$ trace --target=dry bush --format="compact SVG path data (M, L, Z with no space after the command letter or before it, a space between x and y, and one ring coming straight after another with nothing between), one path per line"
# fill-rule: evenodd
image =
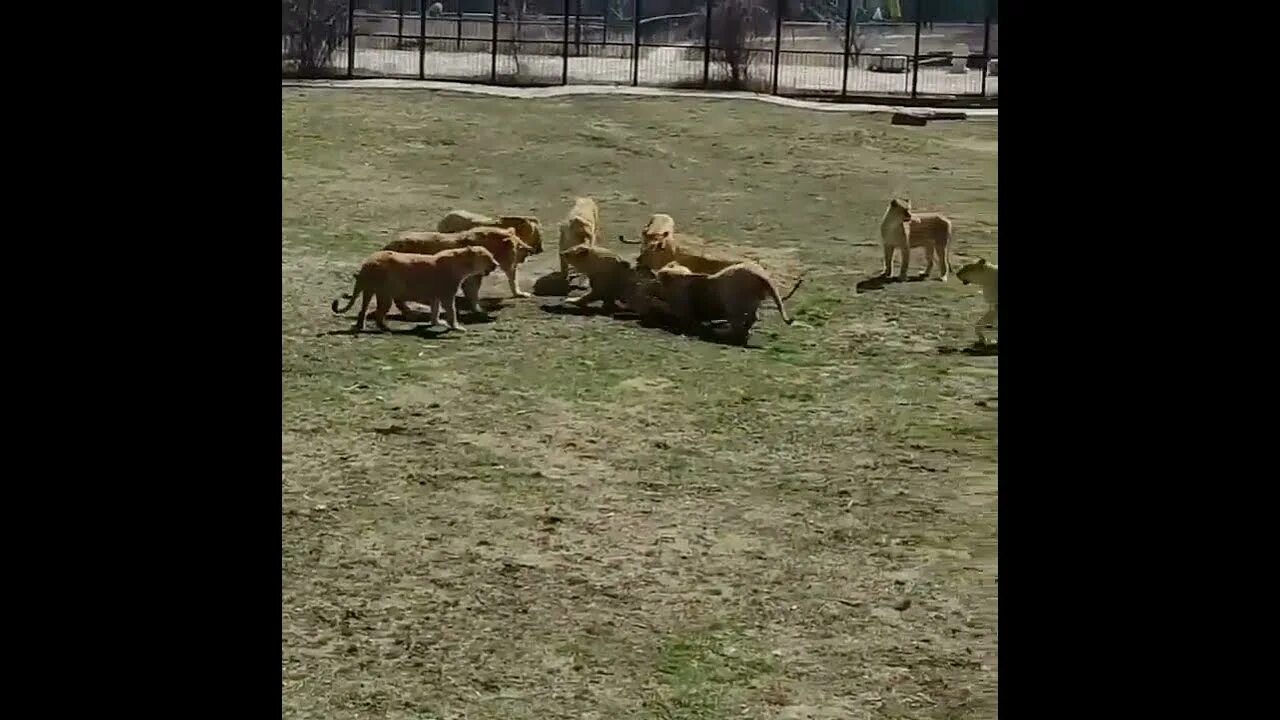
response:
M713 6L711 16L711 60L723 68L730 89L747 89L752 85L750 77L752 51L751 44L757 38L768 34L772 18L771 11L756 0L721 0Z
M329 68L332 56L347 33L347 0L282 0L282 35L284 39L283 59L295 64L297 73L302 76L322 75Z

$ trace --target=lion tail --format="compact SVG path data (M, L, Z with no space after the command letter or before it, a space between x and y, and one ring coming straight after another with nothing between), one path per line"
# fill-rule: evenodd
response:
M794 322L794 318L790 317L787 313L783 303L785 299L780 296L774 283L767 278L763 278L769 294L775 303L785 323L790 325Z
M351 295L342 294L340 299L346 299L349 301L345 307L338 308L339 299L335 298L331 304L331 310L336 314L346 313L354 304L360 292L360 281L359 274L354 274L355 282Z

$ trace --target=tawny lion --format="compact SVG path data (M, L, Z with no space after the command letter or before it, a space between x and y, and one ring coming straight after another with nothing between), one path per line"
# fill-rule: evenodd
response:
M598 205L595 200L589 197L580 197L575 200L569 213L559 225L560 270L568 281L569 266L563 252L578 245L596 246L601 230Z
M711 274L745 261L741 259L732 259L713 256L702 250L689 247L684 244L689 235L673 235L645 243L636 261L638 265L657 271L673 262L688 268L695 273Z
M531 254L540 254L543 250L542 236L540 222L537 217L518 215L502 215L495 218L463 210L453 210L438 222L437 231L447 233L460 232L483 226L515 229L517 237L531 248Z
M512 297L520 298L531 297L531 293L520 290L518 286L518 267L533 250L518 238L515 229L482 226L460 232L410 231L401 233L398 239L387 244L381 249L405 253L433 254L448 249L471 246L483 247L490 252L507 278ZM476 308L482 277L473 276L463 283L464 295L472 308Z
M783 302L794 294L802 282L801 277L786 296L781 296L766 272L757 264L749 261L732 265L713 274L694 273L688 268L673 262L659 270L656 275L663 288L663 294L673 314L689 327L701 322L717 319L729 320L732 337L742 344L746 344L751 329L757 320L757 310L764 300L772 298L786 324L791 325L795 320L787 314Z
M578 306L598 300L602 302L604 309L611 311L616 308L616 303L620 300L624 301L632 293L636 279L630 264L608 249L585 244L579 244L560 253L561 261L589 279L589 292L577 297L566 298L565 302Z
M967 264L957 270L957 277L965 284L975 283L981 287L987 309L974 326L979 345L986 345L986 339L982 329L987 326L995 326L998 322L998 265L988 262L983 258L979 258L975 261Z
M628 241L623 235L619 235L619 241L626 244L641 244L645 245L658 240L673 237L675 230L674 220L669 214L658 213L652 215L646 225L642 230L640 241Z
M361 307L355 325L355 330L362 330L371 298L376 296L377 304L372 316L379 329L389 331L384 316L393 305L411 301L430 305L431 326L438 324L441 305L445 305L447 325L450 329L460 332L464 330L457 322L456 296L463 281L470 277L486 275L497 267L497 262L489 251L479 245L446 250L432 255L378 251L365 260L356 274L353 293L340 296L350 301L340 310L337 298L331 304L331 311L339 314L348 311L355 302L357 294L361 296Z
M900 251L901 257L899 277L902 281L907 279L911 248L924 247L927 264L923 277L930 275L936 257L941 267L941 280L947 280L950 269L948 256L952 238L952 222L946 217L938 213L921 213L912 211L909 200L894 198L890 202L882 219L880 228L884 257L883 277L892 276L892 261L895 248Z

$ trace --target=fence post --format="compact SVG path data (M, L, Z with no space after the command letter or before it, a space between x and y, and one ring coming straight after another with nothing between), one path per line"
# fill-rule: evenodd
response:
M456 49L460 51L461 49L463 18L463 12L461 2L459 2L457 13L456 35L457 39L456 44ZM418 0L425 5L426 0Z
M582 5L582 0L576 0L575 8L574 35L575 57L581 57L581 27Z
M989 46L991 24L990 1L985 4L984 32L983 61L981 76L981 96L986 98L986 88L988 71L990 59Z
M397 49L403 49L403 34L404 12L404 0L398 0L397 8L398 14L397 37Z
M563 23L562 46L562 85L567 85L568 75L568 51L569 41L568 37L569 31L569 0L564 0L563 5Z
M773 57L772 90L772 94L777 95L778 91L778 83L780 63L780 46L782 26L782 16L784 11L786 0L777 0L775 14L775 43ZM748 65L750 54L748 50Z
M913 68L911 88L911 98L915 99L917 96L920 50L921 19L919 10L920 0L915 0L915 35L913 57Z
M843 47L843 71L841 89L841 98L847 97L847 88L850 57L850 51L852 46L853 0L845 0L846 4L845 27L845 35Z
M638 86L638 68L640 49L640 22L641 0L634 0L633 7L633 68L631 86Z
M711 42L712 16L712 0L706 0L706 6L704 34L704 60L703 83L704 89L709 88L709 74Z
M425 53L426 31L425 27L426 19L426 5L425 0L419 0L419 79L425 79Z
M492 0L491 32L491 83L496 83L496 66L498 33L499 9L498 0Z
M354 68L355 50L354 17L354 4L355 0L348 0L348 27L347 31L348 55L348 61L347 78L353 77Z

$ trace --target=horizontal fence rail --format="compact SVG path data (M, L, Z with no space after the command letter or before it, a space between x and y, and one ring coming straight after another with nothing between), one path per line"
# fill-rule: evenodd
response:
M881 11L868 12L864 5L884 6L875 0L835 0L826 4L829 16L794 0L622 0L531 0L314 0L287 5L282 30L282 76L377 77L432 79L510 85L614 84L716 89L739 89L785 96L861 99L951 98L988 106L998 105L998 39L997 0L973 0L979 11L976 22L935 20L925 8L929 0L902 0L904 16L887 20Z

